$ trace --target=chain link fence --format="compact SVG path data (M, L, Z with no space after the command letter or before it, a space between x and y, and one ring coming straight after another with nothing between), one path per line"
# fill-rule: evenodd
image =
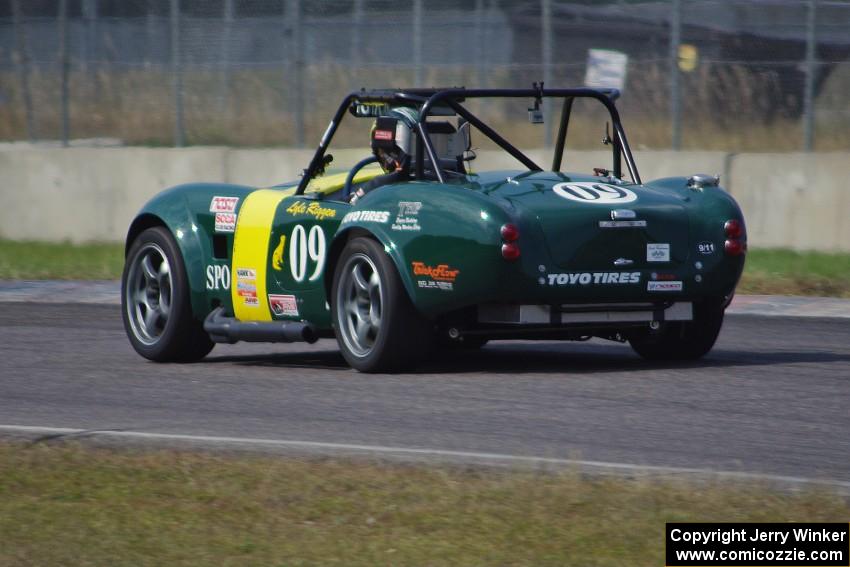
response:
M729 151L850 150L850 1L806 0L677 0L645 1L475 0L390 2L379 0L0 0L0 140L13 141L108 139L116 143L158 145L314 146L346 91L363 87L448 86L520 88L542 80L549 87L579 87L587 81L590 50L607 50L626 60L613 74L623 85L620 106L633 145L639 148L715 149ZM520 130L525 147L546 145L552 138L551 120L541 129ZM497 102L477 109L487 121L503 122L505 108Z

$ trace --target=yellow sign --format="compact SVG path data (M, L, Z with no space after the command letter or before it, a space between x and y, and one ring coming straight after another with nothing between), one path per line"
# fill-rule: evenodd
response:
M688 44L680 44L678 51L678 65L680 70L684 72L691 72L695 70L699 62L698 51L696 46Z

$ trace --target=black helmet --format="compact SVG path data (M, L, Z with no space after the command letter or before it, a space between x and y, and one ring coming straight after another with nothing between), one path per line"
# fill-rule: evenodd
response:
M377 156L381 165L385 171L392 171L401 168L409 167L412 152L414 135L413 129L418 121L418 112L410 108L400 107L390 110L386 116L382 116L377 118L371 133L371 145L373 153Z

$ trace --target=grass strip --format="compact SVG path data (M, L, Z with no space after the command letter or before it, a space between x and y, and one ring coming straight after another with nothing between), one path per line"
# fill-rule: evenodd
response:
M762 294L841 297L850 298L850 253L798 252L779 249L755 249L748 252L744 273L736 293L743 294Z
M37 565L185 566L196 565L536 565L663 565L665 521L845 521L850 514L849 500L826 492L781 493L764 486L580 477L576 474L483 471L326 460L311 460L166 451L123 452L76 445L32 446L0 442L0 566Z
M738 288L739 294L762 294L850 297L850 253L798 252L779 249L752 249L748 253L745 271ZM123 244L100 243L76 245L65 243L59 244L6 240L0 240L0 279L120 279L123 263Z
M7 240L0 240L0 279L50 279L67 280L71 279L88 280L120 279L124 263L123 245L112 243L73 244Z

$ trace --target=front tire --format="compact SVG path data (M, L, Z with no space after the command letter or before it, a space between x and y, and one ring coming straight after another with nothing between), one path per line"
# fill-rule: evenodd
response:
M181 252L169 231L163 227L153 227L142 232L133 242L127 255L122 276L122 313L125 330L134 349L142 356L150 360L160 362L189 362L199 360L211 351L214 345L200 323L194 319L191 307L189 287Z
M413 367L425 357L430 350L432 339L431 325L413 306L395 266L380 244L371 238L357 237L348 242L342 252L335 269L331 297L335 331L341 353L350 366L362 372L391 372Z
M665 360L672 361L696 360L708 353L715 343L723 323L724 309L721 302L711 300L698 303L694 303L693 321L668 323L661 332L655 333L644 331L630 337L629 342L634 351L645 359L659 361Z

